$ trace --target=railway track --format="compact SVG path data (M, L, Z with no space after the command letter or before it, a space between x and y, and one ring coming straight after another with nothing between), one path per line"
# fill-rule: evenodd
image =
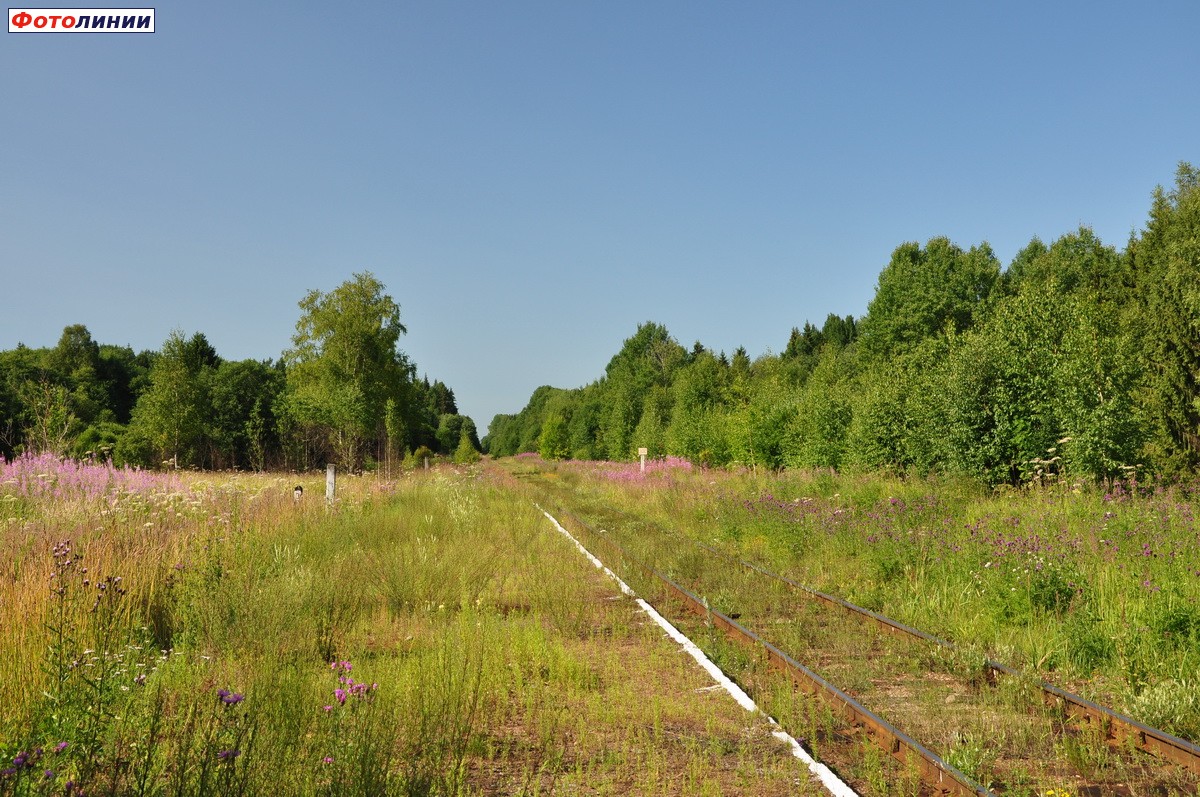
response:
M1101 731L1105 740L1115 746L1128 745L1200 775L1200 747L1188 741L1144 724L1113 710L1040 680L1033 680L1046 703L1060 708L1069 716ZM862 621L871 623L885 631L923 641L950 650L955 650L954 644L842 599L813 589L754 564L732 557L704 543L693 542L699 547L747 569L784 583L791 589L812 599L844 610ZM1028 676L1002 663L989 659L983 663L992 676L1024 678Z
M709 606L706 601L648 565L633 557L616 541L601 533L568 510L557 506L558 520L569 519L573 532L580 533L593 545L605 551L610 557L633 566L645 575L659 582L691 612L722 631L736 642L763 655L770 667L786 675L797 687L822 701L851 729L864 735L879 748L906 766L916 765L922 781L936 794L986 797L994 793L980 785L843 691L731 617Z
M917 759L922 780L933 794L989 794L993 793L876 713L786 652L787 646L766 639L773 633L765 614L755 613L760 631L746 621L739 622L737 611L723 612L711 606L700 588L687 586L623 546L612 534L593 525L555 501L556 508L579 532L610 557L659 585L686 610L755 654L771 669L785 674L797 688L820 699L855 735L869 740L881 751L910 767ZM989 683L1005 679L1036 688L1043 706L1054 716L1062 717L1059 732L1081 736L1083 745L1104 741L1119 755L1133 754L1136 767L1146 768L1151 756L1185 773L1182 778L1166 777L1172 785L1151 787L1158 793L1195 790L1196 775L1200 773L1200 747L1047 683L1030 678L1000 662L988 660L982 664ZM788 592L827 609L835 609L879 633L949 653L957 650L953 644L827 593L823 593L682 535L672 535L673 540L663 543L681 555L680 537L708 555L736 565L743 571L784 586ZM1104 786L1080 785L1081 793L1134 794L1138 790L1111 783Z

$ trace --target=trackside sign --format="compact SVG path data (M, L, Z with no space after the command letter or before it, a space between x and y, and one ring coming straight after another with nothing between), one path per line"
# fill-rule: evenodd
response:
M81 32L122 33L153 33L155 29L155 9L151 8L8 8L8 32L13 33L77 33Z

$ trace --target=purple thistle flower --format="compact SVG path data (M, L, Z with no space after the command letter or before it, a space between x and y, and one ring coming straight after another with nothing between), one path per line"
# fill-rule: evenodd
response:
M64 751L69 747L69 743L65 741L59 743L54 747L53 752L60 753Z
M241 751L234 749L228 749L218 752L217 758L221 760L231 760L241 755Z

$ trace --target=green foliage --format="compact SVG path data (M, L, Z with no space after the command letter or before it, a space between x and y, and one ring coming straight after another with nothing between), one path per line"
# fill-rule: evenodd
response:
M857 322L852 315L841 317L831 313L827 317L821 331L821 337L824 342L838 348L844 348L856 340L858 336Z
M458 411L454 394L451 389L439 380L435 380L428 388L426 404L430 413L436 416L447 414L458 414Z
M721 363L710 351L703 349L693 354L690 362L679 371L672 386L673 397L671 418L666 430L666 452L706 464L724 464L729 461L726 423L730 376L728 366Z
M288 411L300 426L323 434L329 446L331 455L344 466L355 469L361 465L368 444L386 438L385 415L388 398L398 402L406 399L406 385L412 377L412 366L396 347L400 335L406 331L400 320L400 307L384 291L384 287L371 273L360 273L327 294L313 289L300 303L301 313L293 340L293 348L286 352Z
M410 469L423 468L428 464L432 465L436 457L433 451L426 446L422 445L413 450L405 459L404 463L405 467Z
M158 466L164 462L200 468L263 469L273 465L302 469L325 463L332 440L353 447L360 457L395 462L410 445L436 445L439 414L458 414L452 389L439 381L411 382L412 366L393 347L400 329L386 317L392 306L386 296L373 295L369 275L360 275L327 297L311 293L303 306L310 312L300 323L293 367L282 361L224 361L203 334L172 333L160 351L135 353L128 347L97 344L84 325L68 325L54 348L0 351L0 457L45 451L77 457L111 457L119 464ZM463 417L459 428L448 439L447 453L457 446L460 430L465 428L472 445L479 448L478 434L471 419ZM383 376L388 393L380 409L370 403L379 393L380 380L341 378L367 372ZM337 427L314 423L314 416L345 425ZM392 359L376 356L392 341ZM371 339L371 323L384 343Z
M1127 708L1128 713L1136 719L1153 727L1170 729L1175 734L1191 739L1200 738L1200 690L1194 680L1165 679L1150 686L1135 697Z
M1173 190L1155 190L1148 226L1140 237L1131 241L1126 254L1134 285L1137 313L1133 331L1138 341L1138 350L1148 365L1141 395L1153 433L1147 450L1170 474L1193 469L1200 463L1200 290L1196 289L1200 281L1200 169L1180 163Z
M571 458L585 460L602 458L602 449L597 439L603 412L602 394L596 385L590 385L572 395L573 401L564 403L563 410L569 412L568 429Z
M242 361L222 361L211 374L211 391L212 411L207 423L212 463L217 468L252 468L260 471L265 465L266 451L276 446L272 431L276 428L273 407L283 388L283 374L268 363L246 360Z
M705 464L930 472L964 475L991 485L1044 483L1058 478L1111 480L1135 470L1178 468L1189 461L1192 430L1200 427L1188 406L1200 407L1200 327L1193 329L1186 290L1151 289L1140 271L1172 269L1180 286L1194 243L1181 216L1191 212L1194 180L1187 171L1175 193L1159 195L1145 242L1134 241L1124 257L1084 226L1047 246L1035 237L1004 274L986 243L964 251L943 237L896 248L864 320L830 314L820 329L808 322L793 330L783 354L751 360L744 348L717 356L697 342L687 353L658 324L643 324L610 362L603 378L575 392L540 388L518 416L498 416L490 432L493 453L535 450L544 419L555 413L569 425L573 455L626 459L643 444L656 456L674 455ZM1148 345L1145 315L1150 301L1176 303L1177 343ZM1161 368L1144 361L1146 348L1158 350ZM1171 239L1170 256L1158 239ZM1184 362L1194 348L1195 368Z
M100 461L113 459L113 456L128 427L112 422L100 422L89 426L75 439L70 453L73 458L82 460L94 458ZM118 461L118 465L126 463Z
M459 442L453 453L453 461L457 464L470 464L479 461L481 457L480 453L472 441L471 436L465 429L460 436Z
M1117 646L1111 634L1096 619L1086 614L1079 617L1066 627L1067 647L1067 657L1074 670L1088 677L1097 670L1105 667L1115 660L1117 655Z
M83 325L67 326L54 348L0 351L0 456L29 451L109 455L122 462L223 468L312 467L333 458L354 469L368 461L392 464L414 446L452 455L465 432L472 447L500 456L541 450L575 458L632 459L638 447L704 464L962 474L991 485L1115 479L1132 472L1182 476L1200 466L1200 172L1181 163L1173 189L1155 191L1146 228L1120 253L1083 226L1048 245L1034 237L1003 273L987 243L964 250L943 237L898 246L883 270L865 318L829 314L820 328L808 321L793 329L782 354L752 358L742 346L729 357L697 343L685 350L660 323L642 323L609 362L601 379L576 390L539 386L520 413L495 415L483 442L445 383L415 378L415 368L396 347L402 332L398 306L371 274L358 274L328 294L313 290L304 298L292 348L281 363L223 361L203 336L174 333L159 353L97 344Z
M642 414L632 436L632 447L637 448L647 447L649 458L658 458L667 456L666 429L671 413L671 394L666 388L655 384L650 390L644 403Z
M66 453L71 436L78 426L78 419L71 407L70 392L63 386L44 379L38 382L28 381L21 383L18 397L24 408L23 416L25 436L25 450L34 453L48 452L61 455Z
M553 414L543 424L539 439L538 452L542 458L548 460L565 459L570 456L570 440L567 425L561 415Z
M669 334L664 326L648 322L639 326L635 335L626 340L621 350L606 366L606 410L600 424L600 435L604 450L610 458L623 459L632 457L639 444L634 441L634 434L641 419L645 403L653 387L669 389L676 372L687 361L687 353ZM661 417L665 397L657 399L659 417L652 420L654 434L658 436L660 427L665 427L665 419Z
M861 330L861 353L870 361L879 361L909 351L923 339L937 335L948 328L958 332L968 329L978 318L1000 273L999 263L986 242L965 252L945 237L930 239L924 249L915 243L905 243L894 251L888 265L880 275L875 296L870 303Z
M854 391L854 358L831 346L823 350L816 367L798 395L800 410L795 413L788 426L788 465L812 468L837 468L841 466L845 455L848 433L852 418L852 399Z
M459 441L463 434L463 427L464 417L460 415L447 413L440 416L436 435L439 453L450 454L456 450Z
M279 450L278 423L275 413L284 384L284 371L268 362L222 360L200 332L187 339L178 331L172 333L149 369L148 384L137 400L128 430L108 421L92 424L76 442L75 452L109 450L119 462L152 466L169 461L172 465L211 468L251 468L260 470L266 467L269 452Z
M211 393L212 374L216 369L219 359L202 334L198 333L186 340L181 331L175 330L168 338L150 371L150 386L138 400L131 422L131 443L135 440L143 442L157 462L168 460L180 466L201 465L207 420L213 413ZM132 452L130 448L124 448L128 457Z
M916 378L894 368L878 367L860 377L860 388L854 395L851 410L851 422L846 431L846 449L845 464L855 470L864 471L901 470L912 464L907 445L909 435L908 394Z

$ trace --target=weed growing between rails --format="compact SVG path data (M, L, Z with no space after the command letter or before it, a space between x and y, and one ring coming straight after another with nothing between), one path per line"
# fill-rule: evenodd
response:
M1189 739L1200 739L1200 716L1192 687L1200 667L1200 533L1195 522L1193 492L1187 488L1145 490L1118 485L1109 490L1059 486L1017 493L992 494L968 483L795 473L763 474L702 471L628 484L592 477L593 467L571 463L553 465L551 486L572 491L572 499L601 513L614 506L768 567L773 570L1040 675L1155 726Z

